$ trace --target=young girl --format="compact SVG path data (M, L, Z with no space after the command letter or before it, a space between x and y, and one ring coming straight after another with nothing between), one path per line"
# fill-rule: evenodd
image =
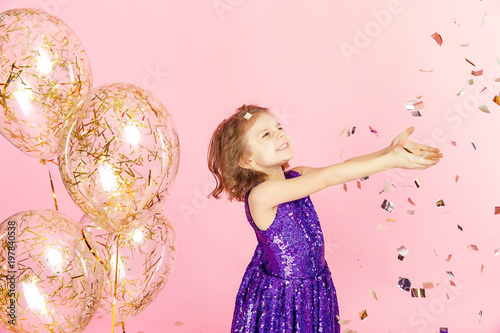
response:
M233 115L221 123L213 134L209 147L208 158L209 169L216 179L216 189L210 194L218 199L225 190L229 200L244 201L247 218L256 233L258 244L253 257L246 270L237 296L232 325L232 332L260 332L264 333L281 332L340 332L337 316L339 311L336 294L330 271L324 257L324 242L319 220L309 195L330 186L344 183L392 168L425 169L436 164L442 156L438 149L408 141L408 137L415 129L411 127L396 137L388 147L372 154L356 157L341 163L319 168L300 166L287 171L290 161L294 156L290 139L281 126L267 109L252 105L244 105Z

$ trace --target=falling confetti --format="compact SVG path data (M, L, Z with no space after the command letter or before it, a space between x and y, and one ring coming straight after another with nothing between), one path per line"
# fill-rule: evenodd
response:
M462 47L469 47L469 44L468 43L464 43L464 44L459 45Z
M441 46L443 42L442 39L441 35L439 33L436 32L430 36L436 41L436 43L440 46Z
M489 11L486 11L483 17L481 27L482 28L486 20L486 19L488 12Z
M417 180L414 181L414 182L417 188L420 188L421 186L419 181Z
M174 325L179 326L179 327L184 325L184 323L179 321L176 321L174 324Z
M403 290L405 291L409 291L411 286L411 280L406 278L400 277L398 283L398 287Z
M415 206L415 204L410 197L409 199L408 197L408 201L411 205Z
M423 282L423 288L426 289L434 289L434 287L433 283L429 281L430 282Z
M452 146L457 147L456 141L451 141Z
M479 106L479 109L484 112L486 113L490 113L490 112L487 106L485 105L481 105L483 106Z
M338 137L340 138L343 134L347 128L346 126L339 134Z
M468 86L474 85L474 80L472 79L470 79L466 81L467 85L470 85Z
M448 333L448 328L446 327L440 327L440 329L439 333Z
M359 314L360 320L365 321L368 316L367 311L365 310L361 311Z
M500 206L495 206L494 216L495 215L499 215L500 213Z
M443 200L444 199L440 199L436 201L436 203L437 207L441 207L445 206L445 204Z
M351 321L350 319L342 320L338 314L336 317L338 321L339 324L341 325L345 325L350 323Z
M470 244L468 245L467 246L468 250L473 251L478 251L478 247L476 245Z
M482 318L482 310L480 310L479 315L479 322L481 322Z
M496 256L500 255L500 248L496 248L498 249L495 249L494 254L494 256Z
M393 208L394 208L395 204L391 202L386 199L385 199L382 204L381 207L382 208L387 211L390 212L392 212Z
M388 218L387 217L387 222L392 222L392 223L396 222L396 219Z
M414 297L421 298L425 298L425 289L421 288L411 288L411 296Z
M360 181L357 181L357 188L360 189L361 189L361 185Z
M347 193L348 189L347 185L344 183L343 186L344 191Z
M475 67L475 64L471 61L469 59L465 58L466 61L470 64Z
M459 225L457 225L458 229L461 231L463 231L463 228Z
M386 231L389 229L388 227L382 224L380 224L377 226L377 230L385 232Z
M408 210L407 209L406 214L410 215L414 215L415 214L415 210Z
M369 128L371 132L372 133L376 134L378 137L378 133L374 128L373 129L370 125Z
M397 251L400 257L404 258L409 252L409 250L404 246L402 246L398 248ZM402 260L401 258L400 260Z
M451 260L452 256L450 253L446 259L444 260L448 262Z
M476 150L476 147L474 143L472 141L471 144L471 148L474 150Z
M479 76L483 75L483 69L475 71L474 70L472 71L471 72L472 75L475 76Z
M458 183L459 177L460 176L456 175L455 180L456 183Z
M464 95L468 88L467 86L465 87L458 93L457 92L457 96L461 97L462 96Z
M500 105L500 97L499 95L495 95L493 99L494 100L492 101L498 105Z
M455 278L454 273L453 275L452 271L446 271L447 274L449 279L451 280L451 279Z
M481 276L483 274L484 266L484 264L482 264L481 267Z
M370 293L371 297L375 299L376 300L378 300L377 296L375 292L376 291L370 290Z

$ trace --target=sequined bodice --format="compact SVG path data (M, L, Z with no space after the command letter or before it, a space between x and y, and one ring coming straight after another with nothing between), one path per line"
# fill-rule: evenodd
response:
M317 214L309 197L305 197L294 201L283 203L278 206L276 216L270 227L265 231L258 229L253 220L249 211L248 200L245 201L245 208L248 220L254 228L262 255L263 268L267 274L284 279L302 279L317 276L323 271L325 267L323 235ZM288 178L300 176L296 171L288 171L284 174Z

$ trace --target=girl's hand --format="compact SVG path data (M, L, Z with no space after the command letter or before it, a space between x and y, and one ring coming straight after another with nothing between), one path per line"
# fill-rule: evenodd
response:
M439 149L409 141L408 137L415 131L413 126L400 134L393 140L391 145L388 149L388 154L391 159L391 165L396 168L417 169L425 169L438 163L443 154L439 153Z

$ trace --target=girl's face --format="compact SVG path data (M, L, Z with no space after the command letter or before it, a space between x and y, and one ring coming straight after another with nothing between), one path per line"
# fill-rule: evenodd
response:
M276 119L271 114L264 112L253 114L256 119L254 123L245 135L246 139L246 143L249 151L244 157L246 167L269 174L274 172L279 168L281 171L281 166L289 161L294 155L292 149L291 140Z

